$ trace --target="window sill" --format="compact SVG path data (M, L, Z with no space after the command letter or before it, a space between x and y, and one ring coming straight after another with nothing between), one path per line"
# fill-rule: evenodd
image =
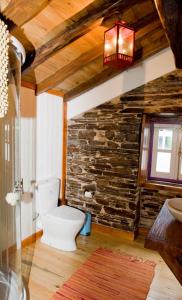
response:
M164 183L152 181L148 181L144 183L140 186L147 189L151 189L160 190L160 189L172 191L178 192L182 192L182 185L178 184Z

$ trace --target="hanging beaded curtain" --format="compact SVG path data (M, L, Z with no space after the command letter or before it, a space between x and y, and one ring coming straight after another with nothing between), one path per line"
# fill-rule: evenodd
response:
M8 65L9 61L8 57L9 41L9 32L7 28L7 26L0 18L0 118L4 118L8 111Z

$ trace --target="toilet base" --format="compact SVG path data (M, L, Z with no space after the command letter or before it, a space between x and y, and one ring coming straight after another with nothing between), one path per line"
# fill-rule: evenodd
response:
M49 246L60 250L67 251L73 251L77 250L77 248L75 240L60 240L60 239L58 240L48 236L49 235L43 234L42 239L41 237L41 242Z

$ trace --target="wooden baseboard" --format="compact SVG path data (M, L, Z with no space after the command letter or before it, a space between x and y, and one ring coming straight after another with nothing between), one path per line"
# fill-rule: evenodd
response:
M8 255L16 253L17 249L17 245L15 244L9 247L7 248L9 249L2 250L1 254L2 262L3 260L6 261L7 257L7 252L8 254Z
M97 232L101 232L100 233L112 235L112 236L124 239L131 241L134 241L136 237L136 232L132 232L121 230L107 226L100 224L92 223L92 229ZM43 232L41 229L40 231L39 231L28 237L22 241L22 248L23 248L33 243L42 236ZM143 227L139 227L138 234L142 235L147 236L149 229Z
M93 230L104 234L108 234L113 236L116 237L124 239L131 241L135 241L134 240L136 236L136 234L135 232L131 232L122 230L107 226L100 224L92 223L92 228Z
M22 241L22 248L23 248L31 244L32 243L33 243L42 236L43 232L41 229L40 231L39 231L28 237Z
M139 227L138 230L138 234L143 236L147 236L149 232L150 229L143 227Z
M23 240L21 244L22 244L22 248L23 248L33 243L42 236L43 232L43 230L41 230L37 232ZM16 253L17 249L17 245L15 244L13 245L8 248L8 252L9 254L14 253ZM3 250L1 254L3 258L4 255L6 258L7 253L7 250Z

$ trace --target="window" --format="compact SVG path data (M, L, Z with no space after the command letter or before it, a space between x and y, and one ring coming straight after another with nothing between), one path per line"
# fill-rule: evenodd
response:
M148 172L148 178L151 179L160 181L181 182L182 184L182 161L181 157L182 151L182 126L178 124L168 124L162 123L152 122L150 128L150 140L149 149Z

